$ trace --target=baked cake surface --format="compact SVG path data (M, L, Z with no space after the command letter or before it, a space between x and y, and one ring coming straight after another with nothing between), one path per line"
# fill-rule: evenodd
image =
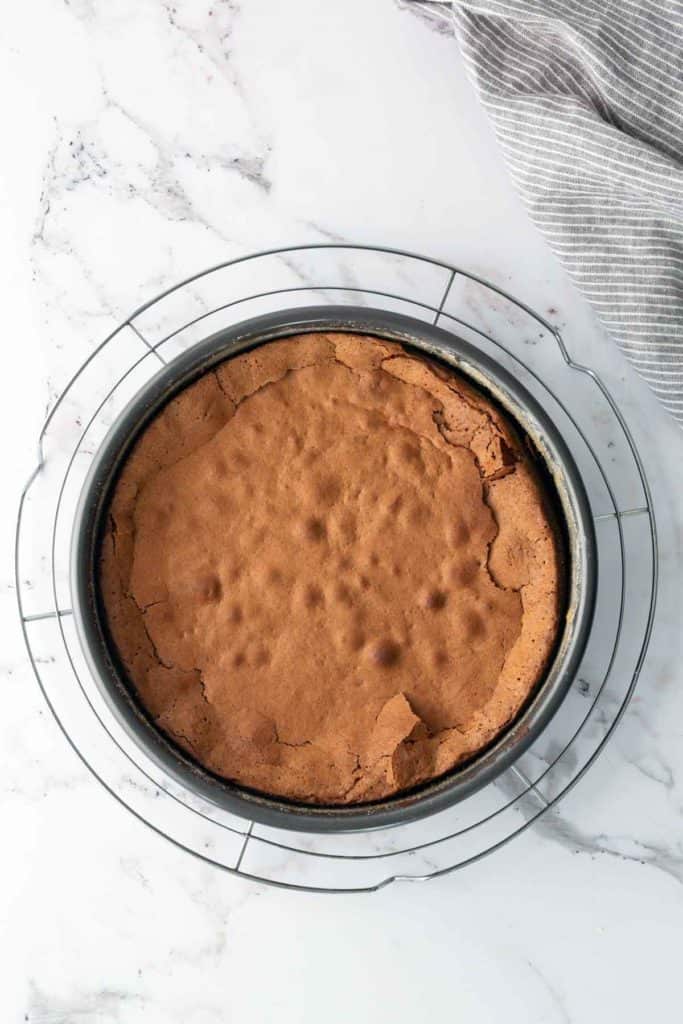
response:
M265 793L312 803L343 804L379 799L440 775L485 747L511 722L543 675L562 624L563 564L553 513L530 454L499 409L455 372L377 338L338 333L303 335L263 346L218 365L171 401L143 432L116 483L100 553L100 590L110 632L139 699L165 733L212 772Z

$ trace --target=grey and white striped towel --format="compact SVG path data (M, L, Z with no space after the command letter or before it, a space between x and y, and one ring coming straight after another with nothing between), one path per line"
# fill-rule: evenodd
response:
M594 307L606 328L672 414L683 423L683 0L456 0L451 4L417 5L452 17L467 69L493 122L511 174L536 224Z

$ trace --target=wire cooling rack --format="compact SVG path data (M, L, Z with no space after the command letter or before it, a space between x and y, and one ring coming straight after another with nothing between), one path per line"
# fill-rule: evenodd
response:
M657 539L651 497L639 453L614 399L596 371L573 360L559 331L538 314L497 287L456 267L401 251L339 244L283 248L226 262L185 280L138 309L92 352L56 400L39 436L39 460L21 496L16 531L16 580L19 611L28 654L41 690L67 741L107 791L148 826L194 856L249 879L297 889L331 892L373 891L397 880L423 881L463 867L500 848L531 825L570 789L600 753L623 713L635 686L651 633L657 590ZM113 718L89 674L79 647L72 618L68 566L71 527L78 496L92 458L113 420L150 376L179 353L218 330L260 314L292 307L344 303L400 312L448 330L486 351L522 382L552 418L572 452L584 480L597 535L598 571L595 620L575 682L547 730L516 763L494 782L455 806L421 821L363 833L335 835L293 833L248 822L218 808L175 783L144 755Z

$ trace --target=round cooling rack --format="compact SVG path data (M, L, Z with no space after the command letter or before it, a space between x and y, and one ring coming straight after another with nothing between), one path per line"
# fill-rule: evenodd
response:
M104 787L148 826L194 856L246 878L297 889L333 892L373 891L397 880L422 881L463 867L508 843L559 801L595 760L622 716L636 684L651 632L657 589L657 543L652 501L640 457L615 401L597 372L572 360L560 332L538 314L497 287L458 268L404 252L338 243L273 250L224 263L182 282L140 308L94 350L56 400L39 437L39 461L21 496L16 532L16 580L19 611L29 657L42 692L68 742ZM595 527L598 569L594 622L576 678L561 707L539 739L501 776L457 805L419 821L362 833L328 834L294 833L249 822L214 806L173 781L135 745L114 719L89 673L78 644L71 611L68 547L77 500L93 456L116 416L160 366L217 331L259 315L285 309L328 304L362 306L401 313L442 328L480 348L516 376L550 416L573 455L583 479Z

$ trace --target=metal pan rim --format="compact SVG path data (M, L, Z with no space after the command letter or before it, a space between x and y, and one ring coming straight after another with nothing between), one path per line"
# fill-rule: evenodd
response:
M362 307L324 306L280 311L229 327L194 345L163 368L134 396L112 425L94 457L80 495L71 538L70 576L76 632L91 674L111 713L138 747L176 783L209 802L250 822L295 831L327 833L371 830L410 822L453 806L503 774L541 734L559 708L572 683L591 628L597 576L596 542L589 503L578 469L560 433L539 404L513 376L489 356L446 330L400 314ZM397 341L449 363L490 394L530 438L554 482L564 519L569 551L569 583L565 628L554 658L532 698L510 726L492 744L472 760L414 791L372 804L327 807L298 804L251 791L214 775L190 759L155 726L133 697L109 647L98 604L95 569L97 538L110 487L134 440L168 400L216 364L245 350L278 338L314 331L335 331L364 333Z

